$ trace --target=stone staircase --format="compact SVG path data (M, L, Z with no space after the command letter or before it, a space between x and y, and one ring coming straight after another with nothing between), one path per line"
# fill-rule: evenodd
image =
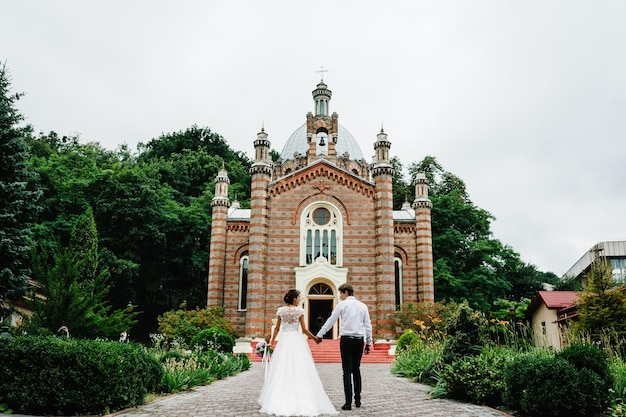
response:
M312 340L307 340L313 357L316 363L341 363L341 359L339 346L340 340L338 339L324 339L322 343L317 344ZM361 363L389 363L393 361L394 355L389 355L390 343L375 343L373 348L368 355L363 355ZM261 358L254 354L248 356L254 362L260 362ZM253 353L257 342L252 342L252 349Z

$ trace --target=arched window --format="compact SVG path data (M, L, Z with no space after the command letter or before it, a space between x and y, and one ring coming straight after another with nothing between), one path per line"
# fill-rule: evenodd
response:
M312 264L317 258L322 257L326 259L330 264L342 266L342 218L338 209L329 203L319 202L311 205L305 209L301 218L301 236L300 265L307 265Z
M247 251L243 253L240 259L239 266L239 283L238 306L238 310L246 310L247 306L248 277L248 264L249 260L248 253Z
M333 292L329 285L328 285L324 283L319 283L314 285L310 288L309 293L311 295L333 295Z
M394 259L395 281L395 299L396 311L400 310L402 303L402 261L400 257L399 258L397 253Z

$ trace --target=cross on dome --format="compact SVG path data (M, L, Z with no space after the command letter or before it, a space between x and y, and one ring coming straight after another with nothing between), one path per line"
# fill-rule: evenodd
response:
M323 82L324 73L330 71L326 69L325 70L323 66L324 65L320 66L320 70L315 71L321 74L321 81Z

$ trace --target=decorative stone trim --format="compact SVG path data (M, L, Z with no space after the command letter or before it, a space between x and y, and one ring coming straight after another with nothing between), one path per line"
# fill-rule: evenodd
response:
M295 188L308 182L315 181L318 177L322 177L326 178L330 181L347 187L371 198L375 198L375 188L369 184L365 184L362 180L358 180L343 173L324 166L319 166L311 170L307 170L306 172L298 173L292 177L284 180L280 180L271 186L268 192L272 198L284 192Z
M414 233L417 229L415 224L394 224L394 233Z
M250 227L249 223L228 223L227 225L227 229L228 231L237 232L249 232L250 228Z
M227 197L214 197L211 202L211 207L219 206L226 207L230 207L231 203Z

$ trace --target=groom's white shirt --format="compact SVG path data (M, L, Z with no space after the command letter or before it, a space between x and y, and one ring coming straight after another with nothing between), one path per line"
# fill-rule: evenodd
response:
M353 296L348 296L346 299L338 303L331 315L324 324L317 334L318 337L322 337L333 325L337 320L341 318L339 336L365 337L366 344L372 345L372 328L368 308L365 304L359 301Z

